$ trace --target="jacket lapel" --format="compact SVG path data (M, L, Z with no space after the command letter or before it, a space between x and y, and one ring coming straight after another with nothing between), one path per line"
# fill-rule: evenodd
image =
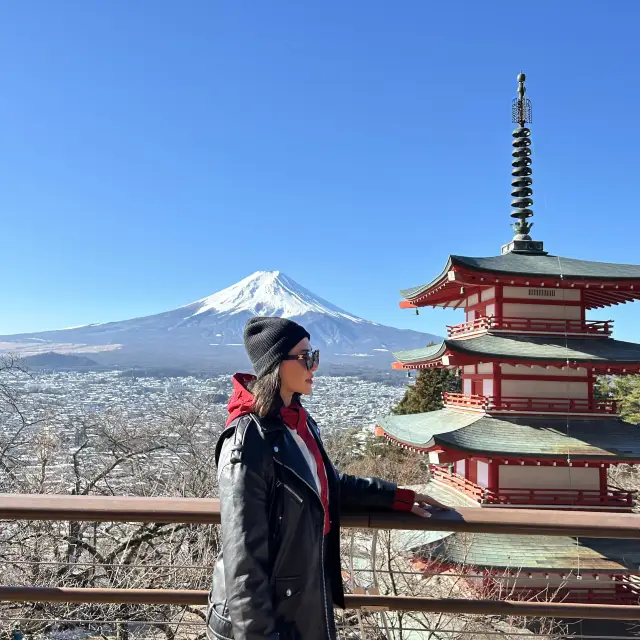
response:
M284 466L295 472L313 491L319 497L316 481L314 476L298 444L287 427L283 431L283 436L280 442L279 452L275 453Z
M320 498L316 483L315 478L299 446L288 428L282 420L269 418L270 419L259 419L255 416L256 422L265 433L280 432L280 436L274 444L272 453L275 460L294 473L309 486L312 491Z

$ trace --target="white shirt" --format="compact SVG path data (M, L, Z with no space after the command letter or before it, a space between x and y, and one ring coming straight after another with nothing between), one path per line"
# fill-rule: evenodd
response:
M310 469L316 484L318 494L321 495L321 486L316 461L313 455L308 448L304 440L299 435L295 429L288 428L290 433L298 445Z

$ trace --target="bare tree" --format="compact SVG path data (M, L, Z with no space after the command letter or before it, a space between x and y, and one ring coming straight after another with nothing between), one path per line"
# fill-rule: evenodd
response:
M151 421L116 411L63 416L53 413L44 401L28 395L25 385L30 377L17 361L6 359L0 372L2 395L2 467L3 491L14 493L69 493L77 495L122 495L211 497L217 494L217 484L213 454L222 423L221 409L205 398L185 402L170 415L158 415ZM216 526L43 521L10 523L0 530L0 560L3 565L2 582L10 585L140 588L207 588L220 543ZM101 620L121 621L101 626L123 640L131 637L159 633L169 640L176 638L177 621L205 621L201 607L143 607L124 605L77 605L4 603L0 605L0 618L23 620L23 632L42 633L57 628L84 626L95 631ZM96 620L96 624L68 622L64 620ZM144 624L130 621L145 620Z
M214 497L218 491L213 453L225 419L224 409L207 397L183 398L168 411L149 417L128 415L124 409L68 414L38 391L36 383L15 359L4 359L0 367L0 475L3 491L15 493L63 493L79 495L116 495ZM220 542L218 527L205 525L74 522L42 522L11 522L0 528L0 561L3 567L1 580L8 585L145 588L208 589ZM85 630L88 635L116 636L120 640L155 637L171 640L203 637L204 607L31 603L0 603L0 618L6 621L21 620L22 630L32 635L64 629ZM448 596L472 593L468 582L456 576L425 577L395 545L391 532L344 534L343 553L350 590L365 586L386 594ZM338 615L343 637L404 638L412 628L431 629L435 640L452 626L456 632L473 631L477 639L490 630L524 629L520 621L407 613L387 614L349 611ZM338 469L352 473L383 476L402 484L425 481L428 471L425 459L348 431L325 442ZM541 621L542 637L552 637L550 622ZM503 587L494 597L504 597Z
M407 554L405 550L406 537L391 531L382 531L371 534L367 532L352 532L350 540L343 545L343 556L347 559L348 586L353 592L401 596L418 596L440 598L523 599L523 594L517 591L513 572L495 573L488 580L486 574L471 565L466 557L473 544L473 535L464 535L464 558L443 568L443 557L426 548L418 559ZM491 640L497 633L509 640L519 639L523 632L531 631L532 636L553 639L562 637L565 628L550 619L539 618L531 619L508 617L437 613L405 612L362 613L358 619L342 620L346 628L358 632L362 638L400 640L414 636L414 632L421 631L427 638L453 640L472 638ZM554 594L534 593L524 596L524 599L554 599Z

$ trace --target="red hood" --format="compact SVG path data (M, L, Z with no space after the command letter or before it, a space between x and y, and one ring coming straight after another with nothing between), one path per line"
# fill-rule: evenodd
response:
M251 412L254 401L254 396L246 387L251 381L255 380L255 376L249 374L237 373L232 377L233 387L233 392L228 403L228 409L229 415L226 424L227 426L235 419L240 416Z

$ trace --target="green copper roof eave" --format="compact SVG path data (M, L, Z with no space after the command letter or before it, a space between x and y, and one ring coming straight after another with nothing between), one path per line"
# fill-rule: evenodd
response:
M378 424L392 439L417 448L429 449L437 446L466 453L487 455L497 457L532 457L548 459L565 459L569 454L573 460L640 460L640 426L626 422L616 417L603 416L590 418L558 416L489 416L485 414L442 409L438 411L402 416L391 415L378 420Z
M435 555L451 562L489 568L501 568L513 571L574 571L605 574L630 571L636 571L640 558L640 544L635 540L591 539L526 535L488 534L455 534L430 545Z
M611 263L588 261L551 255L531 255L511 253L497 256L476 258L461 256L450 256L453 265L465 266L474 270L515 275L527 275L544 277L551 276L575 279L595 279L636 280L640 279L640 265Z
M591 261L587 261L550 255L530 255L514 253L508 253L503 255L488 257L471 257L450 255L444 270L433 280L427 284L402 290L400 295L409 300L414 299L444 279L452 266L460 266L480 272L519 276L544 277L553 277L567 279L611 280L640 280L640 265L610 263Z
M377 424L387 433L400 441L412 446L423 448L430 448L435 444L434 439L437 435L462 428L480 419L483 414L466 412L459 412L442 409L442 410L426 413L403 415L390 415L379 418Z
M443 341L442 343L419 349L407 350L392 353L395 358L404 364L408 364L422 361L435 359L440 357L447 351L447 341Z
M427 284L405 289L400 291L401 296L408 300L414 299L425 291L429 289L436 284L447 277L447 274L450 270L452 266L452 260L453 256L450 256L444 268L440 274L430 282Z
M611 338L575 338L528 336L507 336L488 334L462 340L445 340L443 343L422 349L394 352L394 357L403 364L412 364L434 360L441 357L447 351L473 356L502 360L559 362L569 360L576 363L605 364L609 362L613 364L640 364L640 344L616 340Z

